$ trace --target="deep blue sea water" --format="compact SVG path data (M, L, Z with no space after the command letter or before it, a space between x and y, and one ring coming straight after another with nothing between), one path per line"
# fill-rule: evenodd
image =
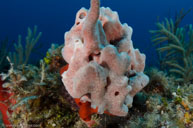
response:
M70 29L74 23L76 12L82 7L86 7L88 10L90 1L88 0L0 0L0 40L2 40L6 37L8 37L10 41L17 40L18 35L20 34L26 37L27 27L32 27L37 24L38 30L42 32L43 34L40 40L44 45L44 47L40 52L45 53L52 43L56 43L61 44L64 42L64 33ZM134 43L134 48L139 48L141 52L145 53L147 57L146 61L147 65L151 65L155 64L156 59L155 50L150 40L152 35L149 32L150 29L155 29L155 23L158 19L163 20L164 17L174 16L176 12L181 10L183 7L186 11L193 6L193 0L101 0L101 6L109 7L113 10L119 13L120 20L122 23L126 23L133 28L133 34L132 39ZM183 19L183 24L193 24L193 10Z

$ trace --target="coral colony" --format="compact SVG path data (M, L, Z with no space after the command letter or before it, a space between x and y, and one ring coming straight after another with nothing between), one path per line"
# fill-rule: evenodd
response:
M140 53L138 49L133 49L133 44L131 38L132 32L132 28L125 24L121 24L117 12L113 11L109 8L100 7L100 0L91 0L91 6L89 10L82 8L78 12L76 16L76 20L74 25L69 32L65 32L65 45L62 51L62 55L65 60L69 65L65 69L62 75L62 80L68 92L75 100L78 104L80 108L79 113L81 118L88 126L92 125L91 114L96 113L102 114L107 113L111 115L120 116L126 116L128 112L128 107L132 107L133 98L137 92L138 92L147 85L149 78L143 73L145 64L145 55Z

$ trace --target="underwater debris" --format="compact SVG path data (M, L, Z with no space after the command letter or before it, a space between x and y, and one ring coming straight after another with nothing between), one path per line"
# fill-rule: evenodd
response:
M182 83L186 83L191 82L193 81L193 29L192 24L190 24L186 27L180 27L179 25L181 21L183 18L187 13L185 13L181 12L174 22L173 19L171 19L165 18L165 22L160 22L156 23L157 29L158 30L151 30L150 32L154 35L151 41L156 43L154 44L158 47L157 50L158 52L161 56L162 62L169 71L170 73L174 73L178 78L175 80Z
M28 28L28 32L26 37L25 40L25 44L23 47L22 43L22 39L21 35L18 36L18 40L17 45L15 42L14 45L16 52L11 52L10 51L9 56L11 60L14 64L14 67L16 67L23 64L26 65L28 63L32 50L33 52L34 47L37 43L42 34L41 32L37 33L37 26L34 26L33 30L30 28Z
M145 54L140 53L138 49L134 49L131 39L132 33L132 28L125 24L122 25L119 20L118 14L109 8L100 7L100 0L91 0L91 6L89 10L82 8L77 12L75 24L70 31L65 33L65 44L62 50L62 54L65 60L69 65L67 70L62 74L62 80L69 94L73 97L80 108L79 113L80 116L90 128L93 123L90 116L94 113L98 113L100 114L107 113L111 115L122 116L126 116L128 113L128 107L131 107L132 105L134 95L147 85L149 79L143 72L145 65Z

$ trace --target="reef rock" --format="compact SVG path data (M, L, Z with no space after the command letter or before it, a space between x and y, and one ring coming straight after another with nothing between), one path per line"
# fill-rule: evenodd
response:
M82 8L77 12L75 23L69 32L65 32L65 45L62 51L63 57L69 65L68 70L62 74L62 80L66 88L66 89L73 98L80 98L82 102L90 101L92 109L98 107L98 113L102 114L105 110L114 115L121 116L126 116L128 112L128 107L132 107L133 98L137 92L147 85L149 78L143 73L145 64L145 60L146 56L140 53L138 49L134 49L133 44L131 39L132 33L132 28L126 24L121 24L118 16L117 12L113 11L109 8L100 7L100 0L91 0L91 7L89 10Z

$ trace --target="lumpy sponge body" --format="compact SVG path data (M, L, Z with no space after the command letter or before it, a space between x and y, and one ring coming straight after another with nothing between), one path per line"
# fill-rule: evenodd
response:
M68 70L62 74L62 80L66 88L66 89L73 98L80 98L81 102L90 102L92 108L98 108L98 113L102 114L105 111L107 111L113 115L122 116L127 115L128 111L128 107L132 107L133 98L137 92L147 85L149 78L143 73L145 65L145 55L138 50L133 47L133 43L131 39L132 33L132 28L126 24L121 24L119 20L118 13L113 11L109 8L100 7L100 0L91 0L91 6L89 10L82 8L77 12L75 23L71 30L65 33L65 44L62 50L62 54L64 58L69 65Z

